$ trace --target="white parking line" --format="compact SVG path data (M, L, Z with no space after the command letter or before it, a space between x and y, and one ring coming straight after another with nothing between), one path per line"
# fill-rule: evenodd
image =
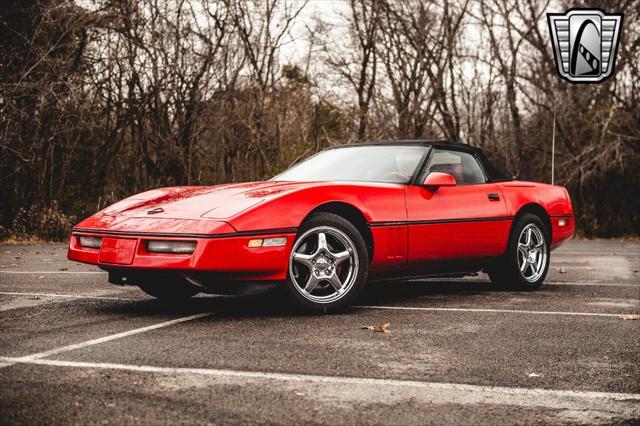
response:
M552 258L565 257L581 257L586 256L605 257L609 257L626 256L631 257L640 255L640 252L630 250L625 252L621 252L613 253L615 252L592 251L584 251L562 252L552 252Z
M597 256L601 257L624 256L634 256L640 255L640 251L636 250L636 245L628 246L628 250L624 251L614 251L605 249L597 250L583 250L561 251L560 250L552 252L552 257L560 255L575 256Z
M556 286L599 286L608 287L606 286L613 287L623 287L640 288L640 284L615 283L590 282L553 282L549 283L544 283L543 286L547 285Z
M134 302L150 300L156 300L151 297L146 297L140 292L143 297L137 298L114 297L106 296L75 294L43 293L33 292L22 292L0 291L0 295L30 296L37 297L71 298L84 299L109 300L116 301L132 301ZM211 293L212 294L201 293L193 297L193 299L202 299L239 298L242 296L232 295L217 294ZM135 293L135 288L131 290Z
M357 306L353 306L353 308L366 309L393 310L422 311L437 311L460 312L496 313L521 314L548 315L588 316L603 317L618 317L621 315L630 315L627 313L603 313L560 311L539 311L521 310L499 309L467 308L448 308L426 307L394 306L362 305Z
M0 270L0 273L7 274L43 274L41 275L50 274L107 274L107 271L10 271Z
M163 322L140 328L135 329L98 338L41 352L21 357L15 358L10 362L27 362L47 357L53 355L87 347L130 336L165 327L212 315L209 311L208 313L202 313ZM9 365L0 365L0 368L8 366Z
M606 266L586 264L582 265L566 264L568 265L560 264L550 265L550 269L561 270L583 270L591 272L598 271L620 271L629 272L629 267L625 266L610 265Z
M430 311L476 312L487 313L504 313L527 314L553 315L588 316L611 317L618 317L621 315L630 315L627 313L603 313L583 312L561 311L540 311L520 310L498 309L470 308L449 308L427 307L395 306L371 305L356 305L352 308L369 309L395 310ZM120 301L142 301L147 299L123 298L102 296L80 295L45 293L9 292L0 292L0 295L14 295L44 297L74 298L81 299L90 299ZM197 298L218 298L223 297L233 298L238 296L212 295L206 295Z
M585 405L598 410L639 413L640 394L589 391L558 390L539 388L526 388L431 382L409 380L299 374L207 368L187 368L109 363L78 362L74 361L0 357L0 363L15 364L29 364L63 368L76 368L114 370L167 375L197 375L224 380L232 379L234 384L259 380L282 383L299 389L300 386L320 385L309 392L310 397L318 393L321 398L323 392L331 394L337 385L342 390L341 394L353 398L375 398L376 394L382 393L381 397L386 400L386 394L391 393L397 398L398 387L406 397L443 404L495 404L572 409L583 409ZM375 387L374 391L366 390L366 387Z
M124 298L116 297L100 296L88 295L68 294L46 293L22 292L12 292L0 291L0 295L30 296L33 297L43 297L66 298L89 299L105 300L118 301L138 301L144 299Z
M600 282L596 281L587 281L583 282L544 282L542 286L600 286L623 287L640 288L640 284L626 283ZM405 282L419 282L427 284L430 283L447 283L470 284L480 284L484 285L491 284L491 281L487 280L461 279L444 278L440 279L428 278L409 279Z

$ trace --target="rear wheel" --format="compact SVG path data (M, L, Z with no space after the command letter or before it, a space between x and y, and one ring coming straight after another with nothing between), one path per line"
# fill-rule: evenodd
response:
M144 292L152 296L161 300L172 301L170 300L179 301L184 301L199 293L199 289L188 282L172 281L158 281L156 282L142 283L138 285Z
M506 254L491 266L488 271L491 281L501 287L522 290L536 290L542 285L548 271L550 256L549 234L543 222L538 216L528 213L521 216L514 224L512 228Z
M290 254L288 276L286 286L288 294L298 306L310 311L325 312L338 309L351 303L364 287L368 273L369 259L364 239L352 223L340 216L330 213L318 213L305 222L301 227Z

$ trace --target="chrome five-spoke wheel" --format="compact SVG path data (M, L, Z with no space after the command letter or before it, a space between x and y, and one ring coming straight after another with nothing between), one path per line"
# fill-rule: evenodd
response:
M290 278L295 288L305 299L318 304L328 304L339 300L345 296L350 290L357 278L359 265L358 252L354 243L346 233L332 226L317 226L306 231L297 239L292 249L289 262Z
M515 219L511 229L508 245L504 255L495 259L486 269L493 283L501 288L530 291L539 288L543 283L547 273L550 259L550 234L543 219L531 213L525 213Z
M545 270L547 257L547 251L545 239L542 231L535 223L531 223L523 228L518 239L517 254L518 265L523 278L529 282L536 282L543 274Z

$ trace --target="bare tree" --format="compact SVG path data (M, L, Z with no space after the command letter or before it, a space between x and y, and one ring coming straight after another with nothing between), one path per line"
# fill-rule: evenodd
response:
M460 114L458 110L457 87L458 43L466 10L468 6L468 0L455 7L447 0L443 2L386 2L384 7L381 56L383 60L398 120L397 136L405 138L431 136L441 131L447 139L460 140Z
M378 0L350 0L350 15L347 19L348 24L349 50L341 53L335 46L327 46L327 62L338 74L344 78L355 92L357 99L357 121L356 140L361 141L366 139L368 129L369 111L374 93L375 93L378 63L377 45L380 29L381 9L382 3Z
M225 2L231 13L235 31L240 35L245 60L249 73L251 92L254 101L251 115L246 123L251 130L251 141L248 148L258 150L263 166L268 173L272 173L274 168L270 158L278 158L280 154L277 125L276 121L276 129L268 129L265 118L270 99L268 93L276 87L279 77L278 53L294 21L306 5L307 1L298 2L275 0L265 0L261 2L252 2L247 0L237 1L229 0Z

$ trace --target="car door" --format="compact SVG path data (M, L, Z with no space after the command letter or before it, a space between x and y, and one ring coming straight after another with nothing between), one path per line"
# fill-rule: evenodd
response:
M505 251L511 222L507 215L506 203L498 186L488 182L482 167L472 152L433 148L422 176L422 181L431 171L451 174L456 180L456 186L427 187L420 184L409 186L406 191L409 229L408 230L408 256L410 264L428 266L430 271L436 272L460 261L479 261L499 255Z

